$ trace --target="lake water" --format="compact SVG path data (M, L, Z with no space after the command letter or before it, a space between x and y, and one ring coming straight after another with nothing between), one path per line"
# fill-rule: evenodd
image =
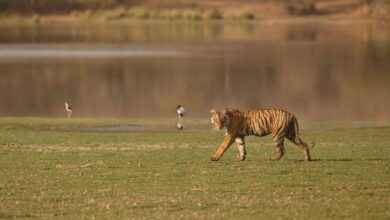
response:
M29 116L66 117L63 102L69 102L74 109L74 117L176 117L175 107L179 104L185 105L189 117L208 117L210 109L233 108L244 110L259 108L282 108L290 111L303 120L366 120L371 121L390 120L390 25L383 23L319 22L234 22L230 23L178 22L144 22L112 24L108 22L100 24L52 24L30 25L0 25L0 116Z

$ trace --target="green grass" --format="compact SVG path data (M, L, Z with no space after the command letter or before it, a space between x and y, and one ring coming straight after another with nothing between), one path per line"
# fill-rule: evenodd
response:
M88 119L0 118L0 218L30 217L47 218L57 217L110 219L114 218L155 219L320 219L390 219L390 187L390 128L384 127L339 129L313 128L303 130L301 135L308 143L316 141L317 145L312 151L313 162L304 162L302 152L291 144L286 142L286 157L280 162L269 161L275 150L269 137L258 138L254 137L247 138L248 158L243 162L236 161L237 150L233 146L219 162L211 162L210 158L223 139L223 132L210 131L208 120L187 120L187 129L182 132L174 131L175 119L144 120Z

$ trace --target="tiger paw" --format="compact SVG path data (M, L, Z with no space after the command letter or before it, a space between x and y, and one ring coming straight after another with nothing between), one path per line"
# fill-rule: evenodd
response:
M269 160L275 161L279 161L280 159L280 157L274 157Z
M221 158L214 157L213 158L212 156L211 161L217 161Z
M313 160L309 157L305 157L305 161L311 161Z
M243 161L247 158L244 156L238 155L237 159L240 161Z

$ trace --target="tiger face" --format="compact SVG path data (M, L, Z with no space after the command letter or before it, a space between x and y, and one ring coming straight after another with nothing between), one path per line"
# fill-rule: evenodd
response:
M222 111L223 112L219 111L211 110L211 115L212 115L211 119L211 123L215 126L216 129L221 130L225 128L229 125L230 121L229 115L227 114L228 110L226 109Z

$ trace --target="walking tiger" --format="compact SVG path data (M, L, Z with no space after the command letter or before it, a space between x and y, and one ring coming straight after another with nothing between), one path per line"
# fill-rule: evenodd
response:
M299 137L299 129L296 117L290 113L286 111L278 109L273 109L255 110L244 112L237 110L230 110L226 109L222 111L211 110L211 121L217 129L221 130L221 129L226 128L227 130L224 141L212 157L211 161L218 161L233 142L236 142L239 152L238 159L242 161L246 159L245 136L253 135L258 136L265 136L271 133L276 147L276 154L273 158L273 160L279 160L285 155L284 142L284 138L286 138L304 151L305 159L306 161L310 161L311 159L308 145Z

